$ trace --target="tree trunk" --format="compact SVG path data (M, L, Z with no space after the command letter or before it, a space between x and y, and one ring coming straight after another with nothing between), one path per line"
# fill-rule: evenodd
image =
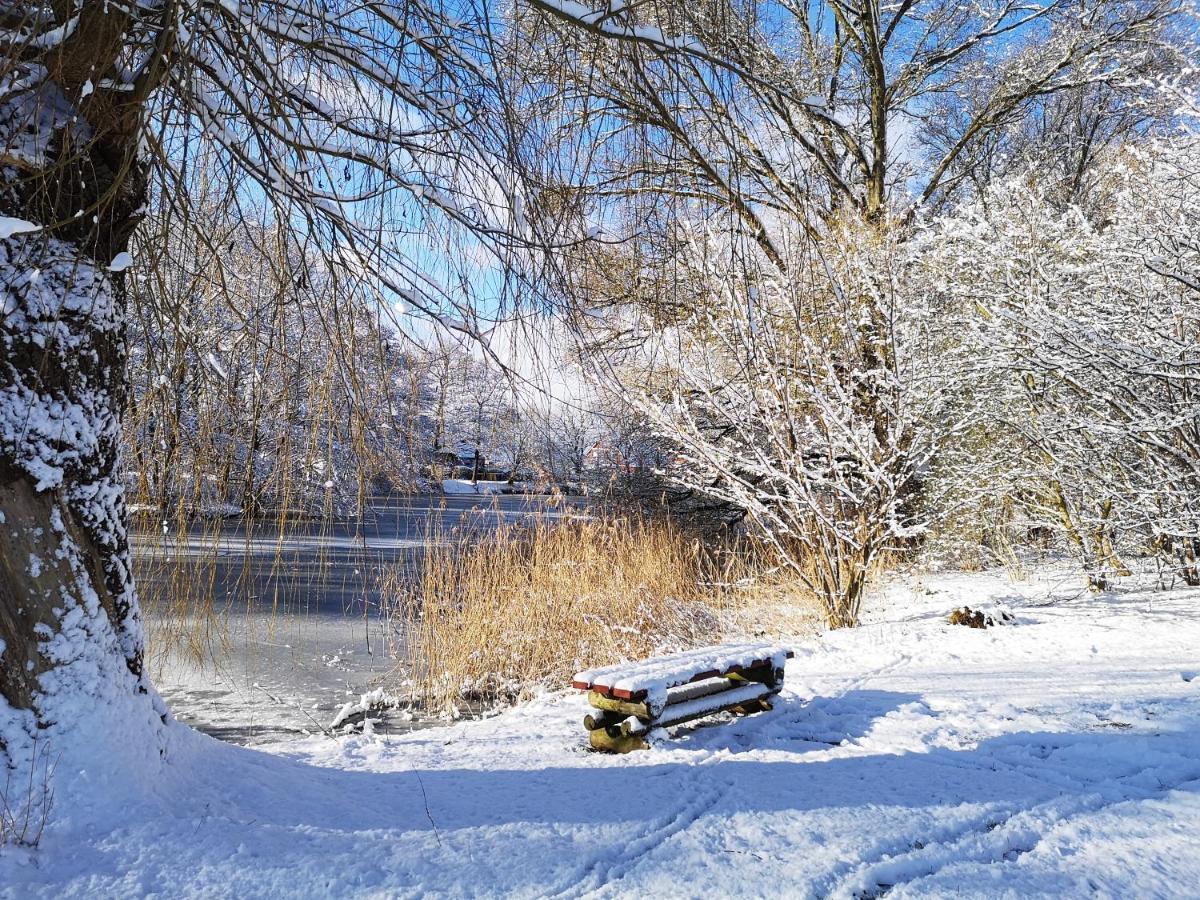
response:
M123 307L120 291L77 245L40 234L0 242L0 294L9 314L0 333L4 362L0 370L0 648L0 756L18 767L47 728L61 737L82 719L110 713L121 718L129 712L128 698L140 694L146 709L163 710L149 693L142 669L143 640L131 569L123 486L116 470L124 376ZM114 722L112 732L129 735L127 724Z
M0 240L0 517L0 761L10 769L28 765L36 741L47 742L73 772L77 760L128 759L128 745L161 747L165 709L149 688L143 672L143 639L127 541L124 489L117 469L126 372L124 274L109 269L124 251L146 198L145 180L136 158L137 100L83 88L114 65L127 21L106 3L83 3L75 32L29 71L34 84L29 93L0 95L0 214L24 224Z

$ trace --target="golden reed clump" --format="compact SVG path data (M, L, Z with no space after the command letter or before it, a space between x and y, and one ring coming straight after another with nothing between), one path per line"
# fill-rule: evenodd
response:
M719 614L727 592L721 585L729 579L715 577L717 565L700 545L663 520L605 516L541 521L507 527L481 539L464 531L429 541L420 572L394 571L384 590L403 629L414 695L430 707L445 707L466 699L489 703L518 699L542 687L562 687L579 669L702 644L720 637Z

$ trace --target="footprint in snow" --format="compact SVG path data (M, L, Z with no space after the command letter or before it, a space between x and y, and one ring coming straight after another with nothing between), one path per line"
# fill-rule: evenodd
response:
M1183 681L1189 683L1193 681L1200 673L1195 671L1181 671L1180 676Z

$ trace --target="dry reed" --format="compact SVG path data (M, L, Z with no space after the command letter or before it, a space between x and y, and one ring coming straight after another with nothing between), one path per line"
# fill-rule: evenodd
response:
M432 709L453 708L465 700L491 704L519 699L541 688L559 688L579 669L704 644L719 637L722 608L728 595L713 559L694 541L666 522L638 517L603 517L558 521L541 519L527 526L509 526L485 537L463 531L429 543L420 572L393 571L384 588L394 614L402 621L414 697Z

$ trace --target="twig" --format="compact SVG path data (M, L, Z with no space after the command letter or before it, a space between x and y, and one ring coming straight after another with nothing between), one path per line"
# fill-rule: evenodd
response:
M443 846L442 845L439 832L430 810L428 799L419 771L415 769L412 770L416 778L422 794L424 808L427 818L430 823L439 847Z
M336 738L334 732L322 724L298 703L284 700L275 696L268 691L256 682L253 686L263 692L269 699L278 704L286 705L295 709L302 713L326 736L332 739Z

